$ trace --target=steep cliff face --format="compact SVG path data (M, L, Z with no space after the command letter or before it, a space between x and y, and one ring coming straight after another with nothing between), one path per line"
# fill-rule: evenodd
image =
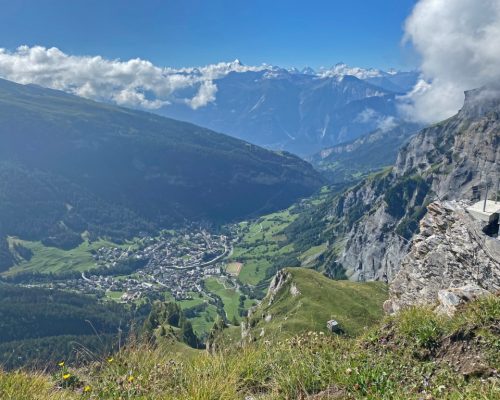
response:
M350 226L344 249L338 260L352 280L392 280L409 248L412 236L418 229L418 223L425 214L427 205L436 199L473 199L477 194L476 187L487 177L495 177L500 170L500 92L485 89L466 92L464 107L456 116L421 131L401 150L394 168L388 173L357 186L344 195L343 212L348 213L355 208L364 210L361 217Z
M390 288L390 299L383 305L387 312L392 313L410 305L427 304L433 304L443 300L444 290L460 288L466 286L470 288L475 287L494 293L500 290L500 240L487 236L483 231L483 225L466 212L466 203L453 201L449 202L432 202L428 207L428 214L420 221L420 233L414 236L410 251L403 261L399 271L392 282Z

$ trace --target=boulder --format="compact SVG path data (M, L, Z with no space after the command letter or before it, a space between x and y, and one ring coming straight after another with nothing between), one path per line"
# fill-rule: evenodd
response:
M343 331L340 325L337 321L332 319L332 320L327 321L326 325L328 330L333 333L342 333Z
M490 292L476 285L469 284L461 287L439 290L438 297L439 304L435 312L452 316L460 305L471 301L483 296L491 295Z

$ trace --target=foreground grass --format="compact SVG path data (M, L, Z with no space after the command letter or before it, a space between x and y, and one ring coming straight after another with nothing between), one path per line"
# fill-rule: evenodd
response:
M500 384L498 372L500 365L500 297L491 297L475 302L452 318L439 317L424 308L410 309L393 318L387 318L376 328L355 339L344 338L310 331L286 340L256 342L243 348L234 347L212 354L202 351L182 351L177 344L174 351L169 351L169 345L152 345L137 344L115 355L113 359L81 369L68 369L81 383L78 387L55 391L56 385L64 385L59 377L54 383L50 378L20 373L2 374L0 380L0 399L70 399L77 398L100 399L228 399L325 399L329 398L348 399L500 399ZM82 387L88 387L88 392L82 392Z
M0 372L0 399L5 400L22 400L26 399L41 400L57 400L76 399L79 397L74 393L58 390L52 381L42 374L28 373L22 372L6 373Z

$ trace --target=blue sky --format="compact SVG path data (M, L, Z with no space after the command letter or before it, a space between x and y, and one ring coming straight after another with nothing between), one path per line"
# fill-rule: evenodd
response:
M392 67L408 69L417 65L411 50L401 46L404 21L413 8L415 0L331 0L327 1L239 0L135 0L0 0L0 47L12 50L23 44L49 47L54 46L69 54L80 55L100 55L104 57L126 59L139 57L160 65L177 67L201 65L237 59L248 65L257 65L265 62L286 67L308 65L313 67L328 66L342 61L354 66L386 68Z

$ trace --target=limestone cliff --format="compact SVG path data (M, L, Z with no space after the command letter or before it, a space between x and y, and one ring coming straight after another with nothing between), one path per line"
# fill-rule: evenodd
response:
M494 293L500 290L500 240L488 236L483 232L484 224L475 220L465 209L466 203L453 201L449 202L432 202L428 207L428 214L420 221L420 233L414 237L410 251L403 261L399 271L390 286L390 298L384 305L386 312L393 313L409 305L425 304L446 303L446 297L450 295L442 291L450 289L454 290L466 287L469 293L471 290Z
M401 150L394 168L389 172L373 179L369 179L344 194L341 200L343 213L350 213L353 209L362 210L359 219L349 225L344 249L337 259L352 280L392 280L409 249L412 237L418 230L418 223L425 214L427 205L436 199L447 200L470 200L477 196L477 188L485 177L494 177L500 170L500 92L485 89L466 92L464 106L456 116L421 131Z

